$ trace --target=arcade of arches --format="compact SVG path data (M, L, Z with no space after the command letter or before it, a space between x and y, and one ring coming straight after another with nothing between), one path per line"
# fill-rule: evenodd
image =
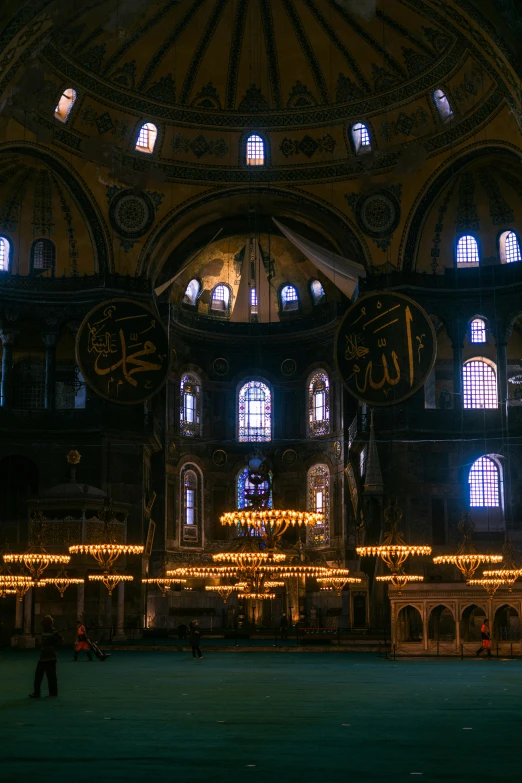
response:
M6 0L0 47L0 544L4 550L25 549L37 541L30 515L39 509L47 519L43 542L50 552L70 544L111 497L123 541L146 545L144 555L124 563L134 581L120 584L109 603L99 582L70 588L61 601L51 586L27 593L24 607L4 597L4 632L31 643L40 614L59 612L66 626L80 613L89 624L112 629L121 640L153 628L173 630L188 616L198 615L204 628L278 627L284 613L292 625L351 631L390 628L396 644L411 651L474 649L486 613L494 640L520 645L521 590L501 588L491 599L481 587L469 587L455 568L420 558L414 568L425 580L397 591L375 580L383 564L357 555L356 547L383 539L385 507L395 498L403 511L402 532L409 543L432 545L434 555L457 549L461 514L468 511L474 523L473 546L480 552L499 551L509 538L517 562L522 541L522 165L519 40L508 2L273 2L186 0L131 4L44 1L25 6ZM208 561L239 535L218 521L224 512L249 506L252 490L248 465L253 457L264 460L266 507L319 512L325 521L309 531L290 529L281 544L295 561L344 566L363 580L338 594L297 578L255 610L233 594L226 605L200 582L175 587L164 596L143 586L140 577ZM399 404L369 407L348 393L336 363L335 340L340 321L358 296L384 290L408 295L429 314L436 338L436 361L421 387ZM151 309L168 332L170 362L166 384L144 402L125 406L98 394L85 376L74 344L83 319L94 307L114 298L134 300ZM84 576L87 567L71 561L70 574ZM65 459L71 450L82 457L73 467Z

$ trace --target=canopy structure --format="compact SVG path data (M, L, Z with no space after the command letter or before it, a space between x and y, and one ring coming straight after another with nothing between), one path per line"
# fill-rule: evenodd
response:
M257 304L257 321L261 323L280 322L279 314L276 307L270 307L270 293L269 282L261 255L258 239L253 236L247 244L242 264L240 283L235 303L230 318L231 322L246 322L250 321L251 305L251 288L255 289Z
M366 276L366 270L361 264L347 259L314 243L286 227L276 219L272 218L274 222L288 240L296 247L327 277L347 296L351 299L358 285L358 278Z

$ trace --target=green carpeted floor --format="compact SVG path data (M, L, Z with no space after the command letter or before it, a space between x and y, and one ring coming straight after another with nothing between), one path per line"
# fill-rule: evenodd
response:
M482 780L518 783L521 779L519 748L522 725L522 662L497 660L382 660L373 655L289 654L265 653L207 654L201 662L193 661L189 653L115 652L106 663L71 662L63 649L59 665L59 699L28 700L37 651L6 651L0 654L1 691L0 710L0 780L51 782L159 781L227 783L345 782L446 781L453 783Z

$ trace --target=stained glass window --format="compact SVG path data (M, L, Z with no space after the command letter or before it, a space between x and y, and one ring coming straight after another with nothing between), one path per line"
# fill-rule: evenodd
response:
M152 123L146 123L140 128L136 144L136 150L148 153L152 153L154 149L157 137L157 127Z
M187 286L184 294L183 303L191 305L195 305L200 292L201 286L200 282L196 279L192 279Z
M76 91L72 88L67 88L62 94L55 109L54 114L55 118L62 122L66 122L75 102L77 96Z
M463 367L463 390L464 408L469 409L494 409L498 407L498 401L496 371L492 364L483 359L473 359L466 362Z
M364 123L357 123L352 128L352 137L356 152L362 152L371 150L371 140L368 128Z
M258 308L257 291L255 287L250 288L250 304L251 314L257 314L258 312Z
M31 254L31 267L34 272L51 270L54 274L55 266L55 245L50 239L39 239L32 243Z
M479 264L479 255L478 244L475 238L470 235L464 235L458 240L457 247L457 266L475 265L475 266Z
M312 296L313 301L315 305L319 304L325 300L325 292L323 286L319 280L312 280L310 283L310 289Z
M9 270L9 254L10 248L9 241L5 238L0 236L0 272Z
M199 473L194 465L186 464L181 471L181 514L182 542L191 543L199 543L201 539L200 521L201 519L201 487Z
M436 89L433 94L434 101L439 113L444 120L452 116L453 112L451 106L447 97L444 91L440 89Z
M479 318L471 320L470 329L470 335L472 343L485 343L487 338L486 337L486 324L484 320Z
M500 487L501 477L500 468L497 461L488 456L482 456L473 463L470 470L468 479L470 490L470 507L499 507L501 495Z
M258 442L271 440L272 408L271 392L268 386L260 381L249 381L240 388L238 400L238 440L244 442Z
M259 166L264 165L265 155L265 149L264 140L258 135L255 134L248 137L246 145L246 163L250 166Z
M180 387L180 434L185 437L196 437L201 435L201 384L198 378L193 374L186 374L182 376Z
M309 409L309 431L310 435L323 435L328 434L330 427L330 398L329 379L325 372L319 371L312 376L309 383L309 397L308 401Z
M297 290L295 286L289 285L285 285L281 290L281 302L283 311L294 311L298 309L299 305L299 300Z
M211 309L217 311L225 312L229 309L230 295L230 289L225 284L218 284L214 289L211 300Z
M330 476L328 467L325 465L316 465L308 471L308 510L311 511L324 514L324 523L308 528L308 542L310 546L318 547L329 545L330 490Z
M237 509L244 509L252 506L252 497L257 494L265 496L268 491L268 497L263 502L261 508L273 508L272 474L270 471L270 479L258 485L253 484L249 479L249 471L246 466L238 475L237 480Z

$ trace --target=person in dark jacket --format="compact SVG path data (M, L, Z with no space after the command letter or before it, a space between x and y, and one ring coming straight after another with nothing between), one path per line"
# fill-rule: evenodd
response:
M45 616L41 622L42 626L40 658L37 664L34 680L34 688L33 693L29 694L30 698L39 698L41 694L41 684L45 673L47 679L49 693L49 697L58 697L58 692L56 666L57 662L56 649L64 640L54 627L52 616Z
M190 640L192 648L192 654L195 660L197 656L200 660L203 656L200 647L201 633L198 622L195 620L190 623Z

